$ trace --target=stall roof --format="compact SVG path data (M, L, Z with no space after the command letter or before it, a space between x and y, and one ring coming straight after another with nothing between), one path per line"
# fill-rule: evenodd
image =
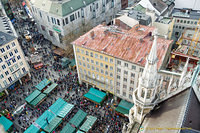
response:
M124 100L121 100L118 106L115 110L120 113L125 114L129 114L129 110L133 107L134 104L131 103Z
M34 106L35 106L42 100L46 97L46 94L41 93L40 95L33 100L30 104Z
M46 118L49 122L56 116L54 114L47 110L48 111L46 111L35 121L43 130L44 128L45 126L46 128L47 123Z
M75 133L85 133L79 130Z
M51 120L49 124L45 126L47 127L44 128L45 131L50 133L51 132L55 130L62 121L62 118L60 118L56 116L55 118Z
M62 118L63 118L71 111L74 106L74 105L67 103L62 106L57 114L57 116L61 117Z
M30 95L25 98L25 102L26 101L29 103L33 101L37 96L41 94L42 93L38 90L34 90L36 91L33 91Z
M56 54L57 55L62 56L66 53L65 52L63 49L59 48L56 49L52 52Z
M75 115L69 122L70 123L76 126L77 127L81 126L80 125L84 120L87 115L88 114L83 111L79 109L79 110Z
M106 93L105 93L93 88L89 88L91 89L87 92L89 93L87 93L83 96L95 102L96 103L100 104L105 98L106 97Z
M44 88L49 84L51 83L51 81L45 78L44 80L39 83L39 84L35 86L38 90L42 90Z
M9 128L13 125L13 122L6 118L7 117L1 116L0 119L0 124L3 125L3 126L6 132L7 130L8 132Z
M61 98L59 98L54 104L49 107L49 108L55 115L59 110L66 102L67 101L65 101Z
M57 87L58 84L54 83L50 85L43 93L48 94Z
M80 128L80 130L87 132L91 129L94 123L96 122L97 118L93 116L87 116L87 119Z
M60 133L74 133L75 132L75 128L73 127L68 123L67 124L62 130Z
M70 64L68 64L72 67L76 65L75 59L72 59Z
M40 129L39 129L35 126L33 124L23 133L39 133L40 131Z

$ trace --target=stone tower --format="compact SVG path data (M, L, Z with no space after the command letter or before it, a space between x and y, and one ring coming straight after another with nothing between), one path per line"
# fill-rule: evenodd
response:
M156 84L157 78L157 60L158 62L157 53L157 30L155 30L154 33L154 39L152 47L150 53L147 58L145 67L142 75L139 79L139 81L138 88L134 92L133 97L134 105L132 111L135 122L136 121L140 123L141 123L145 115L149 113L154 107L156 103L157 97L157 88Z

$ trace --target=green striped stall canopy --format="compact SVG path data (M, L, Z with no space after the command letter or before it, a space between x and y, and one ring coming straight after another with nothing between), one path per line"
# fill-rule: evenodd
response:
M54 83L52 84L45 90L44 91L43 93L48 94L58 86L58 84Z
M0 124L3 125L3 126L6 132L7 131L8 131L13 124L13 122L6 118L7 117L1 116L0 119Z
M74 133L75 132L75 128L73 127L68 123L67 124L62 130L60 133Z
M62 122L62 118L60 118L56 116L55 118L50 121L48 125L45 125L47 126L43 129L47 132L50 133L54 131L60 124Z
M40 129L35 126L33 124L23 133L40 133Z
M63 118L73 109L74 105L73 105L69 103L68 103L62 99L60 98L48 109L58 116L62 118Z
M94 123L96 122L97 118L93 116L87 116L87 119L80 128L80 130L87 132L91 129Z
M75 115L69 122L70 123L77 127L79 127L82 123L86 117L87 115L88 114L83 111L79 109L79 110Z
M35 106L45 98L46 98L46 94L41 93L41 94L34 99L30 104L31 105Z
M25 100L27 103L31 103L37 96L41 94L42 93L38 90L36 90L29 95L29 96L25 98Z
M96 103L100 104L105 98L106 97L106 93L105 93L93 88L89 88L91 89L87 92L89 93L87 93L83 96L85 97Z
M39 83L39 84L35 86L37 89L41 91L43 89L49 84L51 83L51 81L45 78L44 80Z
M131 103L124 100L121 100L118 106L115 110L120 113L126 115L124 114L129 114L129 110L133 107L134 104Z

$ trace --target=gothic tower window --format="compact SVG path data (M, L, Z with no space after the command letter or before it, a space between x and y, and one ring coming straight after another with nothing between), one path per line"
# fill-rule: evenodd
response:
M138 114L141 114L141 109L142 108L138 107Z
M151 95L151 90L148 90L147 95L147 99L149 99Z
M144 98L144 97L145 92L143 88L142 90L141 97Z

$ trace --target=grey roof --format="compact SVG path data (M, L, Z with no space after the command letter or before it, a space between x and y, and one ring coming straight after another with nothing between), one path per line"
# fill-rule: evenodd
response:
M0 46L1 46L8 43L13 40L17 38L16 37L8 34L1 31L0 32Z
M200 18L200 12L195 10L185 9L180 9L174 8L174 10L172 12L172 16L175 17L185 18L197 20ZM185 13L186 10L188 10L188 13Z
M190 128L194 129L194 133L196 129L197 130L200 132L200 104L195 94L195 93L192 88L190 90L189 99L187 104L186 111L182 125L183 128Z
M169 6L167 4L160 0L149 0L150 2L154 7L155 8L160 12L162 12Z
M187 102L187 100L189 96L189 91L188 89L179 94L161 103L160 104L160 108L151 112L149 116L146 117L142 125L145 129L145 127L156 128L160 128L163 130L159 130L159 133L174 133L174 130L167 130L167 128L176 128L176 126L179 122L181 117L182 119L183 117L184 116L180 115L183 109L184 109Z
M134 10L131 10L128 12L128 16L134 19L139 20L149 20L147 19L152 18L148 15L146 15L146 14L139 11Z

